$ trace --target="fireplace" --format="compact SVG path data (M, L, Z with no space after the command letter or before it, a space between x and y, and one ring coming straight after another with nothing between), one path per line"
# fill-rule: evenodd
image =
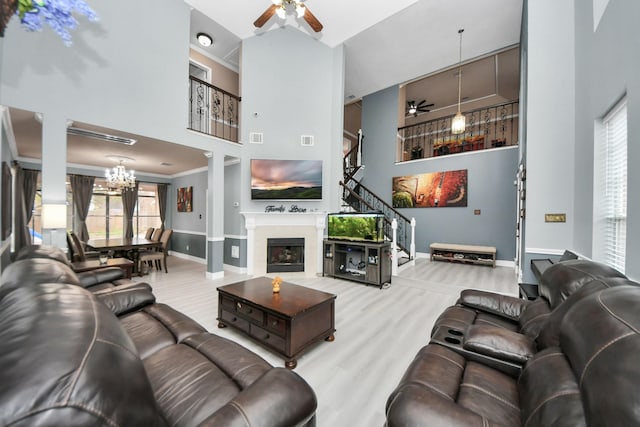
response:
M267 238L267 260L266 273L289 272L304 272L304 266L305 238Z

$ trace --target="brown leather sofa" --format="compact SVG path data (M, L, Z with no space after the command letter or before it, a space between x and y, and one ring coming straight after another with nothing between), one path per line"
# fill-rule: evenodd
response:
M47 275L51 274L53 268L57 268L62 277L54 282L72 283L84 287L94 292L102 291L116 287L120 288L132 286L137 287L142 284L125 278L123 270L117 267L107 267L95 270L77 273L73 272L72 265L65 254L60 248L44 245L33 245L22 248L14 257L14 261L8 268L18 277L26 278L28 280L38 280L38 265L46 266L44 274ZM64 266L51 266L47 260L55 260ZM25 275L31 267L35 270L29 275ZM7 279L7 274L3 273L3 277ZM143 285L151 289L147 283ZM25 262L25 260L35 260Z
M470 299L484 303L466 307L462 297L457 310L445 310L434 330L431 342L420 350L387 402L387 426L460 425L517 425L537 426L560 425L640 425L640 396L636 386L640 377L640 366L635 362L640 345L640 317L637 312L640 295L639 284L627 279L620 273L596 263L582 260L555 264L544 273L541 294L549 309L533 337L518 333L519 320L531 305L542 306L543 302L520 302L488 293ZM458 313L460 308L475 312L482 321L450 323L452 311ZM521 350L529 340L530 353L516 363L504 355L514 348ZM465 348L465 340L477 341L473 346ZM486 322L493 315L499 322ZM473 329L481 330L476 336L472 334Z
M148 286L116 288L94 293L84 289L60 261L37 258L17 261L24 264L5 270L0 290L0 425L38 426L282 426L315 425L316 396L309 385L295 373L286 369L273 367L257 355L234 342L209 333L192 319L164 304L159 304ZM29 263L37 266L36 280L25 266Z

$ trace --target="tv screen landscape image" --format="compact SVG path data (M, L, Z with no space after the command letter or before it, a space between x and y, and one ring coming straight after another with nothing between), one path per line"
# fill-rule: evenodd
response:
M251 200L322 200L322 160L285 160L251 159Z

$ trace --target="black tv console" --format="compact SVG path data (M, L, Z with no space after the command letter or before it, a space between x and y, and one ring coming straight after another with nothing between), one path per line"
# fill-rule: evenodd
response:
M338 240L325 239L323 243L323 257L324 261L323 275L374 285L381 288L387 283L391 283L391 272L390 243L386 242L381 243L365 242L350 242Z

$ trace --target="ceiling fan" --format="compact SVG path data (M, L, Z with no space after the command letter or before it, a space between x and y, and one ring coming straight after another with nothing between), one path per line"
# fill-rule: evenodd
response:
M433 103L427 104L426 105L427 100L423 100L416 104L416 101L407 101L407 114L413 114L415 118L418 114L418 112L429 112L431 107L435 105Z
M301 1L291 0L272 0L273 4L264 11L254 23L255 27L260 28L275 14L282 19L286 18L287 9L290 5L294 7L298 18L303 18L315 32L319 32L322 30L323 26L318 20Z

